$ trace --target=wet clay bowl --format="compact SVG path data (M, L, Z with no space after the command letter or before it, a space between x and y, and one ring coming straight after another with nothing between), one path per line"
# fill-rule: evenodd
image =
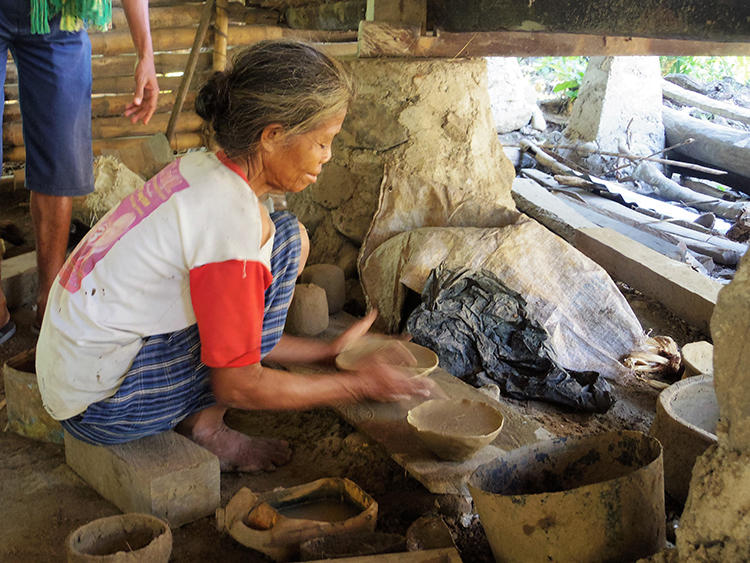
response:
M426 401L410 410L407 415L407 422L414 429L421 440L435 455L442 459L452 461L462 461L470 458L483 447L491 443L502 429L504 417L497 409L486 403L467 399L435 399Z
M429 349L412 342L383 338L371 338L356 344L338 355L335 360L336 366L341 370L348 371L362 368L361 363L362 359L379 351L383 351L383 355L386 359L395 355L388 351L388 346L403 346L416 359L416 365L409 366L401 364L395 364L409 372L414 377L421 377L427 375L437 367L439 360L437 354Z
M150 514L136 513L128 513L94 520L74 530L67 538L67 562L74 563L165 563L169 560L172 548L172 533L166 522Z

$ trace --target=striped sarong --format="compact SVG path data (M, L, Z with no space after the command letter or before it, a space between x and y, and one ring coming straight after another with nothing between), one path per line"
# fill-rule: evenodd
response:
M118 444L170 430L187 417L216 403L210 385L209 368L200 361L201 348L197 324L175 332L147 337L116 393L111 397L90 405L85 412L61 422L64 429L77 439L96 445ZM276 228L271 259L273 281L266 291L261 344L261 357L269 353L281 338L298 273L301 247L299 227L296 217L286 210L270 214Z

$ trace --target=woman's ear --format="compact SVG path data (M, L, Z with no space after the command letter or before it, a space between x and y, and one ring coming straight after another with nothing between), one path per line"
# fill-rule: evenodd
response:
M280 124L274 123L266 126L261 133L260 144L262 149L267 152L271 152L280 145L284 141L285 133L284 127Z

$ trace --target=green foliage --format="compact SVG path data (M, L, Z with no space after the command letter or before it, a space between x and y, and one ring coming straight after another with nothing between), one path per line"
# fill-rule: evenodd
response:
M536 73L549 82L554 84L552 91L556 93L561 92L571 100L577 98L579 89L588 63L588 57L539 57L530 60L530 65Z
M729 76L742 83L748 84L750 80L750 57L742 56L727 57L707 56L662 56L660 62L663 74L678 73L685 74L701 82L713 82Z

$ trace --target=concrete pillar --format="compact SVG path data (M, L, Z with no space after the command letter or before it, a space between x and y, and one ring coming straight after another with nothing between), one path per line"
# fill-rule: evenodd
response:
M569 123L564 132L564 142L588 143L592 150L616 153L629 152L643 157L664 148L664 133L661 115L662 102L661 75L658 57L591 57L575 102ZM570 151L568 157L581 163L594 174L601 174L615 166L617 158L594 153L586 154Z

